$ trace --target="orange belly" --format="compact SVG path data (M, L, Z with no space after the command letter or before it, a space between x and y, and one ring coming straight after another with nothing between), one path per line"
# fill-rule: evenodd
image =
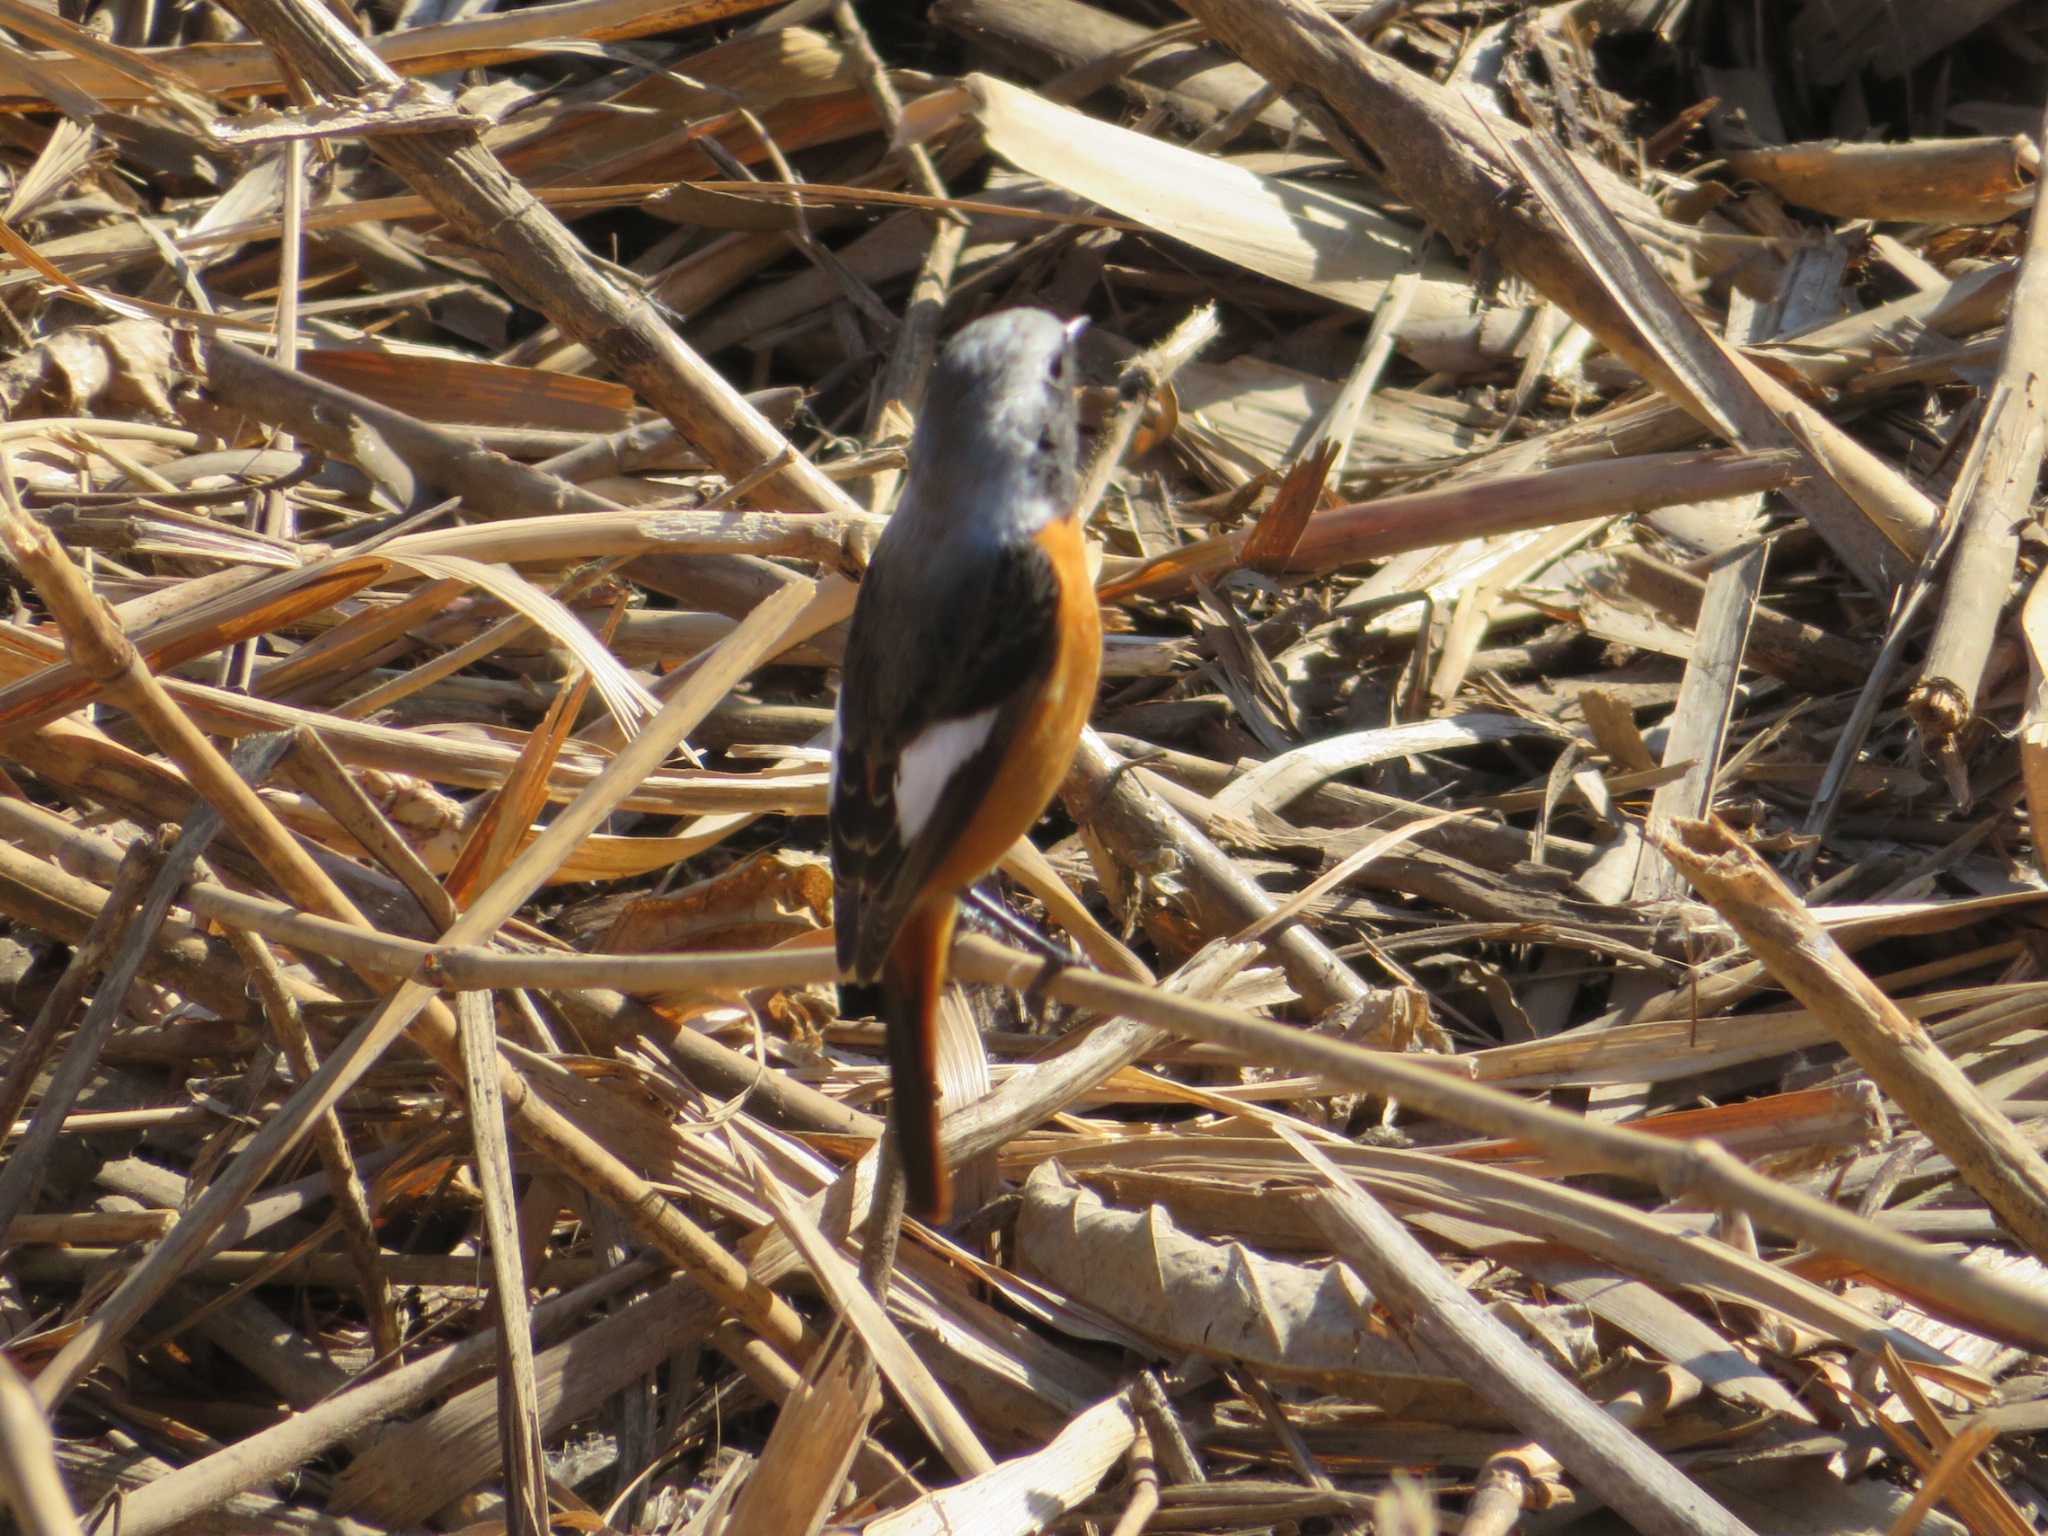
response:
M1092 710L1101 667L1102 641L1100 614L1089 573L1079 519L1068 515L1049 524L1035 536L1059 572L1058 650L1037 702L1019 724L1004 760L976 814L930 884L934 893L956 894L993 869L1018 838L1030 830L1051 801L1068 770L1080 734Z

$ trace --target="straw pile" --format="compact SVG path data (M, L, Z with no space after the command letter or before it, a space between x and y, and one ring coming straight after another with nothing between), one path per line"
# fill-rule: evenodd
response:
M568 0L515 8L115 1L84 16L0 0L0 321L0 918L0 1488L24 1532L1115 1532L2026 1533L2048 1515L2047 1421L2048 609L2031 509L2048 434L2048 238L2033 211L2048 19L2022 4L1223 0L936 1ZM1083 352L1106 679L1059 807L1006 861L996 896L1078 955L1054 970L995 930L963 933L946 1061L960 1219L944 1233L873 1218L886 1076L879 1025L838 1011L823 823L836 658L938 346L967 319L1011 303L1094 317Z

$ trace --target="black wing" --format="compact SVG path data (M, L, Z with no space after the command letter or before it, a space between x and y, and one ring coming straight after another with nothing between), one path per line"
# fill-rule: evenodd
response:
M1028 699L1056 657L1059 590L1051 560L1035 542L1020 541L948 578L919 549L882 550L868 573L853 616L844 664L830 821L838 956L841 969L872 981L909 910L933 872L967 827L1014 733L1020 710L1003 709L981 748L948 780L930 817L907 844L902 837L894 791L903 749L930 726Z

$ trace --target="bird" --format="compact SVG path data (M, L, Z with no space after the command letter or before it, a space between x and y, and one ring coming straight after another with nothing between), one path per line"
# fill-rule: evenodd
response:
M962 328L940 352L912 435L904 487L861 580L843 658L829 801L836 957L842 977L877 992L892 1077L891 1117L911 1215L936 1224L950 1217L951 1182L939 1148L938 1014L959 900L1042 815L1066 773L1094 702L1102 655L1101 623L1076 502L1080 479L1074 348L1084 321L1065 322L1041 308L999 310Z

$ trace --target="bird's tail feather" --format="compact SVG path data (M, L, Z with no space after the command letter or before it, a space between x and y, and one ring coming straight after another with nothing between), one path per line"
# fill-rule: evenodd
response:
M892 1121L907 1185L907 1210L921 1220L938 1224L949 1218L952 1193L949 1174L940 1149L940 1085L938 1063L939 1010L956 911L956 903L950 898L918 906L901 928L883 970L881 1015L885 1023L892 1077Z

